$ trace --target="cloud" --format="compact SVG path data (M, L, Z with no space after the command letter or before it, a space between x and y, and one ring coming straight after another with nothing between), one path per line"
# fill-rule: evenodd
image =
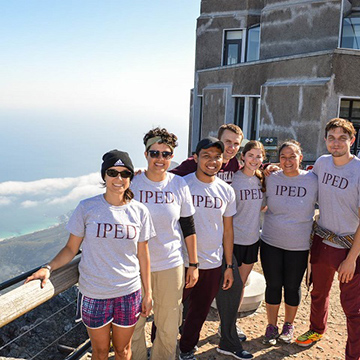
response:
M0 196L0 206L5 206L11 204L11 202L12 202L10 197L6 197Z
M26 200L27 201L23 201L20 205L21 207L26 208L36 207L39 203L38 201Z
M0 200L2 196L9 196L13 195L17 196L24 195L42 195L46 196L55 192L82 186L99 184L101 180L99 173L93 173L88 175L72 178L58 178L44 179L28 182L15 181L11 181L0 183Z
M99 182L95 185L88 185L80 186L76 187L73 189L67 194L61 197L50 199L45 200L46 203L51 205L67 203L68 202L72 202L76 200L78 201L85 198L99 194L101 192L101 188Z

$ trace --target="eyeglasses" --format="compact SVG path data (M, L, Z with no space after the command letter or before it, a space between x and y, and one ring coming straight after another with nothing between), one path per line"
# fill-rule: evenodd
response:
M109 177L114 177L114 178L119 176L120 174L121 178L130 178L132 176L132 172L128 171L129 170L118 171L114 169L108 169L107 168L106 173Z
M148 152L151 158L159 158L161 153L163 158L167 160L170 159L173 154L172 152L168 151L164 151L160 152L159 150L148 150Z

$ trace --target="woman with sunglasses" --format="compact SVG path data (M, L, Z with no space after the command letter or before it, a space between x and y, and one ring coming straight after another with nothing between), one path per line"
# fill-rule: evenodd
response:
M59 268L70 262L82 246L82 253L79 265L79 282L78 317L85 323L91 342L93 360L107 359L110 346L111 333L116 360L128 360L132 359L131 348L131 339L140 314L145 318L149 315L152 305L150 277L150 264L148 248L148 240L156 236L148 209L144 205L133 199L133 194L129 187L134 174L132 161L126 152L112 150L104 155L101 172L106 192L100 195L81 201L70 218L67 228L70 233L68 242L49 264L45 265L26 280L26 282L36 279L41 279L41 287L45 285L50 276L50 272ZM144 291L141 300L141 281Z
M177 144L177 137L165 129L156 128L151 130L144 136L145 154L148 164L146 171L134 177L132 188L135 198L147 206L151 213L157 235L149 245L151 264L151 272L153 300L154 322L156 326L156 334L151 352L151 360L175 360L178 331L181 321L181 306L184 283L184 264L182 252L183 236L188 252L190 264L185 281L187 288L193 287L198 280L198 263L196 247L196 238L193 217L195 210L193 206L190 191L184 179L173 174L167 172L173 157L173 151ZM137 324L132 344L134 360L147 360L147 353L144 330L145 318Z

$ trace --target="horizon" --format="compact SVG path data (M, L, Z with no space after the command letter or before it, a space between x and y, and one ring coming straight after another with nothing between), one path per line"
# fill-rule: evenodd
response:
M190 95L194 82L196 20L200 12L200 1L188 0L172 3L162 0L151 3L144 1L129 2L110 0L101 1L89 0L64 0L50 3L37 0L20 0L16 2L3 2L0 17L0 35L3 46L0 71L0 112L2 140L0 146L3 157L0 163L0 230L9 235L22 235L24 229L39 230L42 225L53 225L57 216L66 213L66 201L52 209L51 197L68 199L67 205L72 207L75 201L92 195L96 186L91 182L86 185L60 191L57 184L51 191L51 185L42 192L21 192L18 188L31 188L33 182L54 179L53 183L89 176L99 171L103 154L112 149L117 148L128 152L136 167L146 167L142 138L148 130L157 126L165 127L177 135L179 145L175 152L174 160L179 163L187 157ZM16 194L9 182L18 189Z

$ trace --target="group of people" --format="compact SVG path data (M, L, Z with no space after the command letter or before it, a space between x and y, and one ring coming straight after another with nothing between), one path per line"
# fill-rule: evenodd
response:
M326 328L330 290L334 275L338 271L341 293L341 303L347 318L348 337L346 347L346 360L360 359L360 225L360 160L349 151L356 137L353 125L347 120L335 118L326 125L325 140L329 155L320 156L311 172L301 170L302 152L300 144L294 140L285 141L279 148L279 167L271 166L264 172L265 149L260 142L251 140L242 148L240 163L237 158L243 138L242 130L234 124L225 124L220 127L217 138L207 137L198 142L194 155L169 172L178 137L164 129L154 128L144 136L145 154L148 165L146 170L136 175L131 159L125 151L113 150L103 155L101 171L105 193L80 202L66 226L70 233L68 242L55 258L26 280L41 279L41 287L46 284L51 272L71 261L81 247L82 251L79 272L78 316L86 325L92 345L92 360L107 359L111 340L117 360L175 360L180 327L179 360L194 360L201 329L214 299L220 316L218 352L238 359L250 359L254 356L243 349L242 343L247 337L237 325L238 309L242 301L245 284L259 253L266 282L265 298L268 322L263 340L263 344L290 343L294 335L294 321L301 298L301 284L310 254L312 289L311 296L310 329L295 340L299 346L308 346L320 339ZM144 325L152 309L154 315L151 352L146 347ZM281 331L278 326L278 314L284 288L285 316ZM313 223L316 202L320 211L319 219ZM262 210L265 214L261 232L260 217Z

